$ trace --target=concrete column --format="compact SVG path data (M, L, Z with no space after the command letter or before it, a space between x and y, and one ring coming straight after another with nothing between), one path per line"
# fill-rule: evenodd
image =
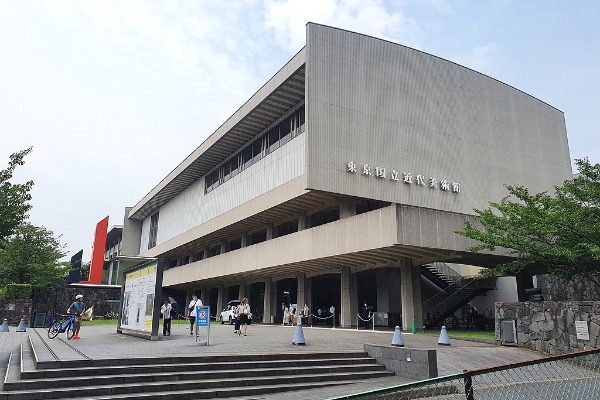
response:
M269 223L267 224L266 235L266 240L274 239L273 238L273 223Z
M351 274L350 267L346 266L341 268L341 300L340 321L335 323L343 327L350 327L352 324L352 313L353 315L352 307L351 278Z
M357 322L357 318L359 308L358 289L358 283L357 285L358 275L355 273L351 275L351 287L350 291L351 295L350 300L351 298L351 308L350 306L351 314L351 325L356 327Z
M356 215L356 203L352 201L351 201L347 198L341 198L340 201L340 219L348 218Z
M248 297L246 295L246 286L245 282L241 282L239 285L239 292L238 299L241 301L244 297Z
M220 253L223 254L227 252L228 250L228 244L227 240L223 239L221 242L221 246Z
M421 283L420 268L413 267L411 259L400 261L401 287L402 311L402 330L411 330L413 318L414 319L417 327L423 327L423 317L421 295Z
M299 214L298 219L298 232L307 228L307 221L306 212L303 212Z
M200 296L200 300L201 300L203 305L206 306L208 305L210 293L210 289L208 288L202 288L201 291Z
M204 246L203 249L203 259L207 259L209 256L210 249L209 246Z
M268 277L265 281L264 302L263 323L271 323L270 318L273 314L271 304L272 306L272 301L271 297L272 291L272 279Z
M306 292L306 277L305 273L298 273L297 276L297 299L298 309L297 316L299 313L299 311L303 309L305 301L307 301L305 296Z
M243 233L241 237L241 246L242 248L248 246L248 235L247 233Z
M219 286L218 289L217 304L216 308L217 316L220 316L220 314L224 307L224 302L225 290L224 286Z

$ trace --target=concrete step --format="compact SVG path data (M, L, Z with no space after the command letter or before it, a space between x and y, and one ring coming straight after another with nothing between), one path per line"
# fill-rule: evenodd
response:
M70 399L83 395L97 399L102 396L120 395L130 399L142 393L151 393L158 398L189 398L187 397L173 397L184 391L196 392L199 390L206 391L206 398L225 397L223 391L227 392L227 396L234 396L244 398L252 390L262 393L274 393L282 389L287 390L290 383L301 380L304 388L314 384L334 384L340 381L356 381L393 375L393 373L385 370L380 371L352 372L309 374L299 375L295 373L290 375L268 376L255 376L250 378L236 379L227 378L181 381L168 381L120 384L96 385L93 377L89 379L89 385L70 388L61 388L30 390L5 391L0 394L0 400L6 399L17 400Z
M375 360L367 357L344 358L286 359L263 361L214 362L192 363L171 363L161 364L159 359L156 364L132 365L122 365L74 368L70 367L22 371L20 376L23 380L56 378L77 376L84 377L106 375L144 374L177 373L190 371L221 370L225 369L236 370L251 368L310 368L333 364L341 366L360 364L375 364Z
M253 379L259 377L297 376L314 375L324 375L334 373L345 373L349 375L353 373L381 372L386 370L384 366L374 363L360 364L343 365L333 364L318 366L298 366L285 368L277 367L262 367L227 369L210 367L210 370L198 369L171 372L155 373L135 373L124 371L120 374L85 376L79 376L76 371L60 379L53 378L20 380L16 381L6 382L4 386L4 391L66 388L89 386L91 378L95 386L132 384L149 382L192 381L200 381L221 380L234 381L242 378Z

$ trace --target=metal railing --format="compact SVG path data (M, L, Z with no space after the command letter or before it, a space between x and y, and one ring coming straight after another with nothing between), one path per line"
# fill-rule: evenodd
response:
M337 397L329 400L345 399L366 400L452 399L471 400L540 399L548 400L600 399L600 349L592 350L568 354L474 370L467 370L461 373L365 392Z

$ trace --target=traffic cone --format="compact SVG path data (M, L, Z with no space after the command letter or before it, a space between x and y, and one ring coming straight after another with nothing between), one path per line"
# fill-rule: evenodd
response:
M395 329L392 341L392 346L403 347L404 347L404 341L402 336L401 331L399 326L396 326Z
M26 332L25 320L22 318L16 330L16 332Z
M416 326L416 322L414 318L412 321L411 333L414 334L416 334L417 330Z
M294 345L305 345L305 340L302 327L301 319L298 319L297 327L294 334L292 341L293 346Z
M9 327L8 320L6 319L4 319L2 325L0 327L0 332L9 332Z
M441 345L450 346L450 340L445 326L442 326L440 335L438 341L438 345Z

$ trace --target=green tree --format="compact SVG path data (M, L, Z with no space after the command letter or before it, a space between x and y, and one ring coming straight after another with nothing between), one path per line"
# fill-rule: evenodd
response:
M38 227L25 223L16 227L13 234L5 244L4 248L0 249L0 283L4 285L9 283L30 284L35 288L41 288L57 282L64 278L70 269L70 263L58 262L61 258L65 256L64 247L60 242L59 238L54 237L53 232L43 227Z
M33 207L28 203L31 199L30 191L34 184L31 180L23 184L13 184L9 181L13 176L14 171L16 167L24 164L24 157L32 151L32 146L30 148L11 154L8 168L0 171L0 248L2 248L8 237L14 232L15 228L28 218L27 212Z
M513 275L532 265L547 267L548 273L565 278L584 276L600 287L600 164L590 164L587 159L575 160L580 174L573 179L565 181L562 186L556 186L553 195L546 192L531 194L528 189L522 186L506 186L510 195L498 202L490 202L490 207L484 210L474 209L481 223L482 230L467 222L464 228L457 233L480 242L481 244L468 249L472 251L487 250L495 250L497 246L507 249L511 255L516 257L514 261L503 264L492 270L486 270L485 275L509 274Z

